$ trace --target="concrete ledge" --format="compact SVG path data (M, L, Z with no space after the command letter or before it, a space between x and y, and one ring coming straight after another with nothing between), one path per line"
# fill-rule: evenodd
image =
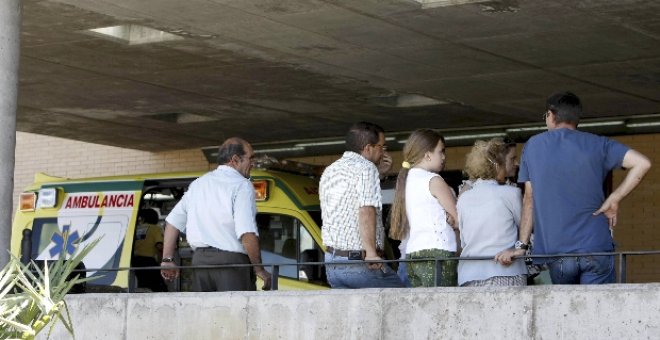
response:
M356 290L202 293L114 294L71 295L67 297L77 339L296 339L498 339L660 339L660 284L627 284L598 286L541 286L521 288L439 288L417 289L372 289ZM64 328L57 325L50 339L71 339ZM46 339L45 333L38 338Z

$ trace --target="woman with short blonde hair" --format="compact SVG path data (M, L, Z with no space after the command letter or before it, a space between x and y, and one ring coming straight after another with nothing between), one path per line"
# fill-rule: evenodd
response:
M498 255L512 251L518 239L518 230L520 223L522 204L522 195L519 188L506 184L507 178L515 175L516 165L516 151L515 144L507 143L498 137L489 141L476 141L471 151L466 158L465 172L470 178L471 186L460 194L457 205L458 219L462 249L461 257L493 256L495 260L460 260L458 267L458 282L460 286L519 286L526 285L527 270L523 259L517 259L512 262L503 262Z

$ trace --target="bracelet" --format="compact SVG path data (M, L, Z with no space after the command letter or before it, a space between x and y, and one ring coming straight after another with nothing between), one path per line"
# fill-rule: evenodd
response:
M165 263L174 262L174 258L170 257L166 257L162 259L161 262L161 263Z

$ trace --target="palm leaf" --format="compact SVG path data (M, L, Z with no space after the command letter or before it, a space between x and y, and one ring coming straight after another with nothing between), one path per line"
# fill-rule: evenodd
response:
M56 321L61 321L63 325L72 336L74 335L70 314L64 298L74 285L92 280L93 278L80 278L80 274L69 279L72 272L89 252L95 247L99 240L95 240L81 249L76 249L72 257L67 260L64 255L54 261L44 262L43 269L33 261L28 265L21 263L17 257L12 255L10 261L0 272L0 338L33 338L45 327L50 323L49 336Z

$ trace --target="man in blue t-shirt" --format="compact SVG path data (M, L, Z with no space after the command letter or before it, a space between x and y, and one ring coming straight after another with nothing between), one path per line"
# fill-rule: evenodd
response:
M522 256L527 248L533 226L534 236L533 255L575 253L612 252L614 248L611 230L616 224L619 202L637 186L652 165L644 155L614 140L576 130L582 110L580 99L570 91L549 96L544 117L548 131L532 137L525 145L521 160L518 181L525 184L525 190L519 240L515 245L517 256ZM547 262L552 282L556 284L592 284L611 283L615 281L613 256L597 256L536 259L537 263ZM623 182L605 199L603 188L604 180L611 170L622 167L629 170Z

